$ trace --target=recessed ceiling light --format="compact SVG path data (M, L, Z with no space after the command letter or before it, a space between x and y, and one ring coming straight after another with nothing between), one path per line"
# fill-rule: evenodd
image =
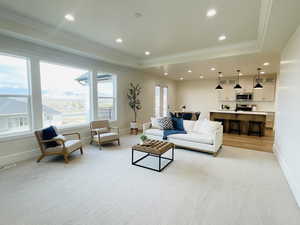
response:
M222 36L219 36L218 40L221 41L225 40L226 38L226 36L224 35L220 35Z
M66 14L65 17L66 20L70 21L74 21L75 20L74 16L70 14Z
M180 80L184 80L183 76L182 78L181 76Z
M265 74L265 72L263 71L261 71L260 74Z
M150 52L149 51L145 51L145 55L150 55Z
M115 41L118 43L122 43L123 42L122 38L117 38Z
M269 66L271 64L269 62L265 62L263 65L265 66Z
M208 16L206 17L211 17L215 16L217 12L216 11L215 9L210 9L208 10L206 15Z
M188 70L188 73L192 73L192 70Z
M212 66L211 71L215 71L217 69L213 67Z
M169 74L166 72L163 74L166 76Z
M202 79L205 77L202 75L200 75L199 78Z

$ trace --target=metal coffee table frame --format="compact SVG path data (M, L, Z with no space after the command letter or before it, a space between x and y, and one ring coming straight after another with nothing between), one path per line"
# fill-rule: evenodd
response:
M142 151L132 149L132 165L138 166L144 168L159 172L163 171L170 163L174 161L174 148L175 148L174 146L167 151L161 154L148 153L135 161L134 160L134 151L144 152L144 153L146 152ZM148 157L154 157L158 158L159 164L159 165L158 169L137 164L139 162ZM170 150L172 150L172 158L164 157L162 155ZM169 161L168 162L165 166L161 167L161 159L165 159Z

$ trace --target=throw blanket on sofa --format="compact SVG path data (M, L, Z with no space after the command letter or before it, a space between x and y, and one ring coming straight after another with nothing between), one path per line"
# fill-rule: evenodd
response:
M174 134L184 134L188 133L184 130L164 130L163 133L163 139L166 140L167 138L167 136Z

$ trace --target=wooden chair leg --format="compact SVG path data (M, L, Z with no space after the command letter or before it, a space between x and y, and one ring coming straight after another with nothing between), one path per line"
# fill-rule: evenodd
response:
M69 161L68 158L68 154L64 154L64 160L67 165Z
M43 154L37 159L37 163L38 163L43 159L45 155Z
M118 144L120 147L120 139L118 139Z
M82 156L83 154L83 148L81 146L80 150Z

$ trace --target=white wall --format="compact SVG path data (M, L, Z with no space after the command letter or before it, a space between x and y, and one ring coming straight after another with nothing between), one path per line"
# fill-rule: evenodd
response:
M299 140L300 134L299 130L300 126L300 122L299 118L300 112L300 38L300 26L287 44L282 54L281 60L280 73L278 82L277 101L276 133L275 142L275 151L279 161L295 196L299 206L300 206L300 159Z
M129 125L133 115L127 103L127 98L126 94L130 82L136 83L140 83L142 87L142 93L141 97L142 105L142 109L138 116L138 122L148 121L150 116L154 114L154 89L156 84L165 85L169 87L169 103L172 108L175 104L175 82L164 78L149 74L145 74L144 72L95 60L49 48L23 41L3 36L0 35L0 51L17 55L23 55L32 58L37 59L84 68L89 70L93 70L110 72L117 75L117 120L114 125L119 126L123 132L128 131ZM37 154L37 145L32 133L21 138L7 139L0 138L0 166L6 164L25 159L31 158ZM88 125L86 125L75 129L67 130L81 132L83 138L86 142L89 136Z
M176 87L177 100L176 103L177 109L178 111L183 104L187 107L186 111L199 111L206 116L209 116L209 111L214 110L218 108L218 94L215 89L216 85L216 81L211 79L206 80L193 81L178 81Z
M177 98L176 105L178 111L182 105L187 105L187 111L191 110L192 111L199 111L207 115L211 109L212 110L220 109L221 104L231 105L229 106L235 109L235 102L220 102L218 99L218 91L214 89L217 85L217 80L211 79L203 79L205 80L178 81L176 85L177 95L176 100ZM262 111L267 111L271 112L275 111L275 102L253 102L253 104L257 105L257 110ZM241 78L241 83L250 82L252 87L253 79Z

